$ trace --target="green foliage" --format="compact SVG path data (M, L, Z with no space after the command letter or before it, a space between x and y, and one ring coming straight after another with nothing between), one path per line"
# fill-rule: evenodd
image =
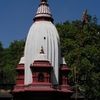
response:
M0 45L0 84L11 84L15 83L15 82L16 78L15 80L16 73L15 69L17 66L20 59L22 55L24 50L25 40L22 40L18 41L16 40L12 42L11 43L9 47L4 49L2 46L1 42Z
M57 29L60 37L61 47L62 55L65 59L67 64L71 69L72 70L69 76L69 79L71 83L74 79L74 72L73 70L76 65L77 72L76 70L78 84L81 90L85 91L84 93L86 98L93 98L93 100L99 100L100 96L100 85L99 87L100 81L100 33L100 25L97 24L98 20L95 15L93 18L91 15L87 15L87 21L83 29L79 26L80 21L73 21L71 22L67 21L63 23L60 23L56 24ZM73 85L72 83L71 85Z
M3 49L1 41L0 44L0 67L3 67L4 63L3 53Z
M2 82L2 77L1 77L3 73L1 72L3 72L4 62L4 55L3 57L4 53L3 50L4 52L4 50L2 46L2 43L0 41L0 82Z
M17 67L17 65L19 61L21 56L23 55L25 42L24 40L19 41L15 40L13 43L12 41L10 45L8 49L7 47L7 53L6 51L7 54L6 55L7 59L11 59L9 60L11 61L8 60L7 63L8 64L10 64L10 66L15 67Z

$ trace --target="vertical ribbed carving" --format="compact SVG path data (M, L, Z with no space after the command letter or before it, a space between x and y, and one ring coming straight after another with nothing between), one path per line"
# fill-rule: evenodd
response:
M44 3L41 3L39 7L38 8L35 18L40 17L48 17L52 18L52 17L48 4Z
M54 25L50 22L45 21L41 21L39 22L35 22L31 27L28 34L25 47L25 84L28 84L32 82L32 78L31 78L32 76L30 68L30 66L34 61L35 57L39 54L40 50L40 47L43 46L45 54L47 58L47 61L48 59L53 67L52 78L52 80L51 78L53 84L57 84L58 82L59 76L58 78L59 74L58 76L59 69L60 63L59 65L59 60L61 56L60 55L60 48L59 44L60 46L59 42L60 43L57 30L56 29ZM46 37L46 39L43 38Z

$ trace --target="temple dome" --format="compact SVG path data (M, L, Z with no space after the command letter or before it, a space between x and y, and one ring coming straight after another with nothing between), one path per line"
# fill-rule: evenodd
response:
M31 64L31 62L32 64L38 55L38 60L42 58L39 58L39 56L42 57L39 55L37 54L39 54L40 50L40 48L42 45L45 53L46 58L47 57L46 59L50 62L53 67L53 70L51 74L51 80L53 84L58 84L59 80L59 70L61 57L60 48L60 42L57 30L53 23L52 22L52 16L50 14L49 7L48 9L48 4L45 2L41 2L41 4L40 4L37 12L38 12L35 17L35 18L34 22L35 21L30 28L28 34L25 46L25 84L30 84L32 81L32 75L30 67ZM48 20L47 15L50 15ZM41 15L44 14L45 16ZM46 5L45 6L45 7L42 6ZM42 10L43 8L44 10L44 11Z

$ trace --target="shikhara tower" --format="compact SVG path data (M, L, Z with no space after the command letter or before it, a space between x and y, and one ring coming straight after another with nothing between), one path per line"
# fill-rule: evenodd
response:
M51 77L51 82L54 84L59 84L59 70L61 58L60 46L60 42L57 30L53 23L53 19L49 9L49 5L44 1L46 0L42 0L41 4L40 4L35 17L34 20L34 22L29 30L29 31L26 42L25 49L25 84L30 84L32 81L32 74L30 68L29 69L30 64L32 64L35 60L36 58L37 60L37 57L40 51L41 46L43 47L45 55L45 58L50 62L53 67L53 71L52 69L51 74L52 72ZM38 59L40 59L39 57ZM44 58L43 59L44 61Z
M17 80L16 84L13 91L18 98L18 93L22 94L23 92L22 97L20 95L20 98L24 98L23 96L25 96L25 99L26 100L29 96L31 98L35 98L36 100L45 99L49 97L49 96L53 97L48 99L49 100L55 99L55 98L54 94L59 95L58 98L58 100L62 98L65 99L66 97L69 98L72 92L70 89L70 87L68 84L67 80L68 74L70 69L67 66L65 62L64 58L61 57L60 42L60 41L57 29L56 28L53 23L53 19L50 11L49 6L47 3L47 0L41 0L41 2L39 6L36 14L34 19L34 22L30 28L28 34L26 41L25 47L24 54L19 63L17 68L16 69L18 73ZM29 94L34 94L35 92L35 96L31 95ZM28 94L28 97L26 95L23 94ZM61 96L62 94L63 92L63 97ZM67 96L66 95L67 92ZM15 100L17 100L16 98ZM65 95L65 98L64 97Z

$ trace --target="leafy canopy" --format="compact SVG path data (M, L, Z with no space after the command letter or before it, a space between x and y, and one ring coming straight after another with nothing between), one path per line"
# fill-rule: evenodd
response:
M74 81L72 80L75 80L74 75L74 68L76 67L77 72L76 72L79 88L84 95L85 93L85 97L89 98L93 98L93 100L100 100L97 98L100 98L100 85L99 87L100 81L100 25L97 24L98 20L95 15L94 17L87 15L87 21L83 29L79 26L79 23L82 22L77 20L75 21L70 21L72 22L67 21L63 23L57 23L56 26L60 37L61 47L61 51L62 55L65 59L67 64L71 69L72 70L69 76L69 81L71 85L74 85Z

